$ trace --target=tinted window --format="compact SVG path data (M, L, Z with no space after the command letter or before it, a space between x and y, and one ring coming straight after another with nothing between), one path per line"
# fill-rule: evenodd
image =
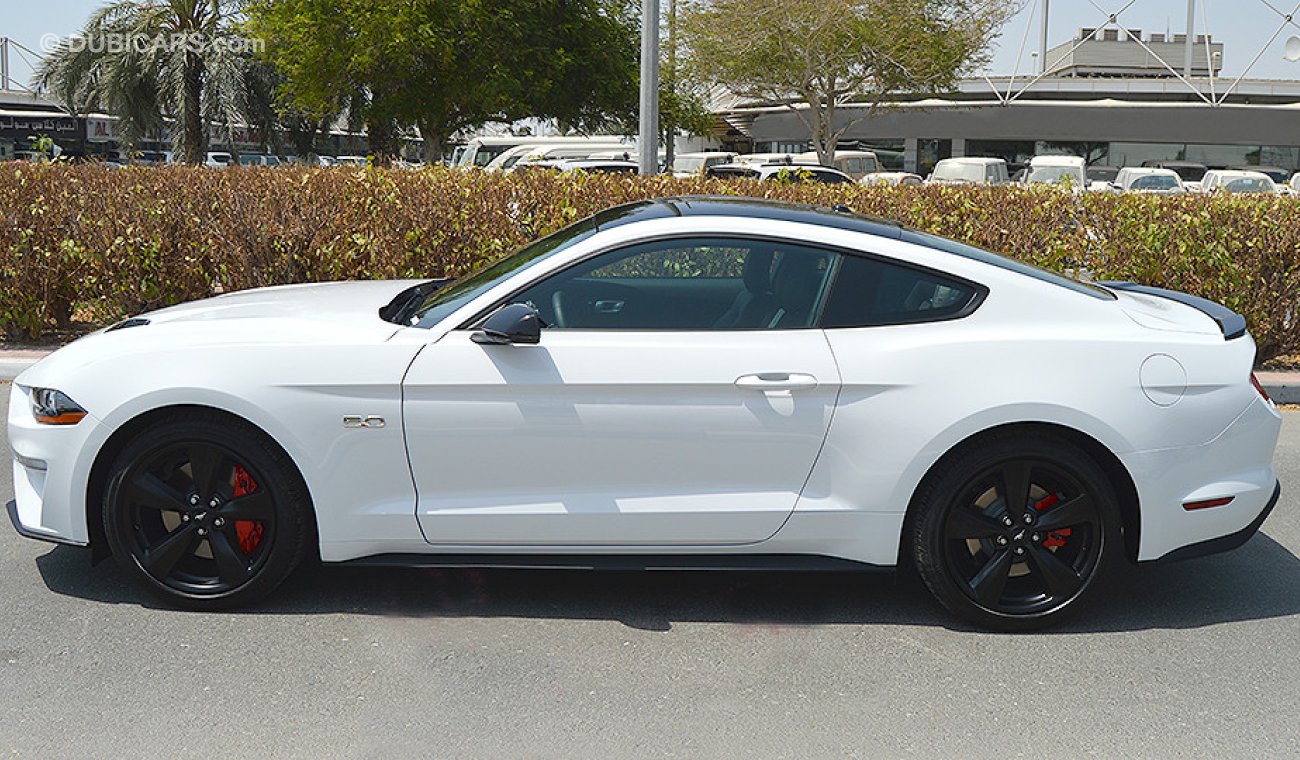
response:
M726 238L698 238L656 241L609 251L554 275L509 299L534 305L549 329L723 330L736 329L794 329L814 326L839 254L796 244Z
M822 320L822 326L829 328L876 326L948 319L961 314L977 300L981 290L975 286L932 272L855 256L844 256L829 296Z

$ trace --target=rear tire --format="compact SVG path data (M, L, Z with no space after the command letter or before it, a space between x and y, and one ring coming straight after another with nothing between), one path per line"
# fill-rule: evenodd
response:
M1084 451L1067 441L1041 431L998 434L957 452L930 475L917 492L909 535L916 570L936 599L951 612L981 627L1004 631L1025 630L1053 625L1077 610L1092 584L1121 554L1120 516L1114 489L1102 469Z
M198 412L159 420L141 432L123 448L113 464L103 506L104 528L108 543L123 568L157 596L174 605L193 609L214 610L249 604L267 595L283 582L303 560L310 535L310 500L297 469L268 437L251 426L217 413Z

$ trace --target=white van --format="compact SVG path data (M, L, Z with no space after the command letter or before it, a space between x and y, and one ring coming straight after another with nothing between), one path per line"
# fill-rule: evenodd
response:
M601 141L554 144L530 143L517 146L502 153L483 167L487 171L510 171L520 162L526 163L546 160L588 158L598 152L612 152L636 154L635 146L618 141Z
M478 137L470 140L465 146L457 147L454 152L452 165L459 167L485 167L504 152L522 145L554 145L579 143L624 144L623 138L616 136L571 136L559 137L513 136L504 136Z
M968 184L997 185L1009 183L1009 177L1006 160L999 158L968 157L940 159L926 182L932 184Z
M710 167L730 163L736 159L738 154L734 152L711 151L709 152L683 153L675 155L671 169L674 177L685 178L703 175Z
M1042 184L1059 185L1067 182L1072 190L1081 190L1087 187L1087 169L1085 159L1076 156L1054 155L1036 156L1030 159L1024 179L1025 184Z
M876 153L869 151L837 151L829 165L858 180L869 174L876 173L880 171ZM819 157L815 151L795 155L796 163L819 163Z

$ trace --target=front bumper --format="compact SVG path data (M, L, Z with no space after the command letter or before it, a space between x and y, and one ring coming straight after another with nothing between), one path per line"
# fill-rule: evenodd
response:
M45 541L58 544L78 546L84 546L84 544L53 534L43 532L24 526L19 517L17 504L16 500L10 500L6 505L7 514L16 532L23 537Z
M52 426L37 423L31 412L26 389L16 383L11 387L8 420L8 440L13 453L13 501L8 504L7 511L18 532L26 537L84 546L90 542L85 510L86 485L93 457L88 454L97 450L102 441L103 427L90 415L76 425Z

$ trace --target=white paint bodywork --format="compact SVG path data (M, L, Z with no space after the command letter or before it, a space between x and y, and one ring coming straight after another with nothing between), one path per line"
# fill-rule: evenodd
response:
M1248 336L1226 341L1216 323L1200 312L1167 299L1121 293L1116 300L1098 299L992 265L895 239L778 219L690 216L637 221L606 229L517 271L429 329L383 322L376 311L412 282L341 283L273 288L226 295L151 313L148 326L94 334L75 342L20 375L11 393L9 420L19 518L26 531L76 543L89 542L85 491L90 470L108 437L139 415L176 404L215 407L243 417L276 439L301 470L315 506L322 559L340 561L388 553L694 553L816 554L882 565L896 563L905 512L920 481L941 456L972 435L1013 422L1051 423L1087 435L1114 454L1136 486L1141 512L1139 559L1155 559L1183 546L1241 530L1261 513L1276 484L1271 462L1281 417L1249 384L1255 346ZM691 332L544 331L540 345L478 345L461 326L528 283L601 251L659 235L772 236L865 252L950 273L988 287L988 296L974 313L953 321L855 329ZM30 387L57 387L87 409L91 416L73 427L36 424L26 396ZM744 387L737 378L776 371L813 379L795 390ZM1235 496L1228 506L1187 512L1184 501ZM345 416L383 417L384 427L343 427Z

